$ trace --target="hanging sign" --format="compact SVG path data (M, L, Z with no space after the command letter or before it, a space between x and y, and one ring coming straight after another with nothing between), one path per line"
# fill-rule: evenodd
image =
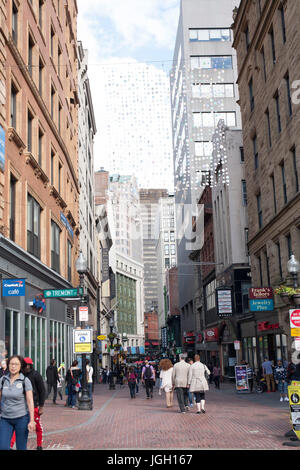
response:
M84 329L86 330L80 329L75 329L77 330L73 330L73 350L74 354L88 354L93 352L93 330L91 329Z
M292 426L294 431L298 438L299 440L300 438L300 382L298 381L293 381L291 385L289 386L288 387L288 392L290 409Z
M79 306L79 321L82 322L87 322L88 320L88 307L86 306Z
M233 315L233 300L232 289L230 288L217 288L216 291L216 297L217 313L220 318L228 317Z
M8 297L25 296L25 279L3 279L2 282L2 296L4 297Z

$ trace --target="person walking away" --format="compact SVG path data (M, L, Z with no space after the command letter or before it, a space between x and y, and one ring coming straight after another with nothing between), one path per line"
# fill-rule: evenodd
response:
M127 377L129 390L130 390L130 395L132 399L135 398L136 398L136 389L137 375L133 367L130 367L128 371Z
M67 372L66 377L68 396L67 406L68 406L74 409L76 404L76 386L79 382L81 373L81 371L78 366L78 361L74 360L70 368Z
M48 393L47 398L48 398L51 392L51 391L53 387L53 404L56 404L57 390L57 383L59 380L58 372L55 359L52 359L49 366L47 367L46 372L47 383L48 389Z
M90 366L90 362L87 358L86 360L86 370L87 374L86 375L87 378L86 383L87 381L88 394L91 401L91 404L93 404L93 368L94 367Z
M277 365L274 370L274 379L276 383L277 385L278 383L278 390L280 394L280 401L289 401L288 395L287 372L287 368L283 366L283 364L281 360L277 360Z
M0 450L10 450L11 439L14 432L16 433L16 446L17 450L27 450L28 433L35 431L36 425L34 418L34 406L32 386L30 379L21 372L25 365L23 358L17 355L13 355L7 361L8 374L1 377L0 382L1 420L0 418Z
M32 385L34 408L34 419L36 426L37 450L42 450L43 434L43 429L41 421L41 417L44 411L44 407L46 392L44 384L44 380L38 371L34 369L32 359L26 356L24 359L25 366L23 370L24 376L29 378ZM11 441L11 448L13 447L15 440L15 432Z
M253 391L253 385L254 373L252 367L250 366L248 361L247 360L245 364L247 367L247 372L248 382L251 394Z
M173 389L175 389L180 410L179 412L184 413L189 410L188 397L188 391L187 387L188 381L188 374L191 366L185 362L185 358L183 354L179 354L179 361L174 365L172 375L172 379Z
M207 366L200 362L200 356L195 354L195 363L190 367L188 375L188 387L194 394L196 398L197 414L205 413L205 392L209 390L209 386L206 377L206 373L209 377L210 372Z
M105 369L102 370L102 383L105 384L106 384L107 380L107 367L106 365Z
M141 368L136 366L135 368L134 366L134 372L135 372L137 377L136 384L136 394L140 393L139 392L139 385L141 378Z
M173 366L172 362L168 359L162 359L159 364L160 369L160 373L159 377L161 380L160 386L160 390L164 390L166 397L166 404L167 408L173 407L173 387L172 378L173 370Z
M215 386L215 388L220 389L220 373L221 375L220 367L216 365L216 366L213 367L212 376L213 374L213 379Z
M262 364L262 371L266 381L267 387L267 393L270 393L271 391L271 386L272 388L272 392L275 392L275 383L273 373L273 368L272 363L266 356L265 359L263 363Z
M188 388L188 393L189 407L192 408L193 406L193 393L190 392ZM191 365L194 363L193 359L191 358L188 359L188 364Z
M213 380L213 369L214 367L212 363L211 362L208 364L208 368L210 371L209 380L209 384L212 384Z
M153 366L149 364L148 360L145 360L145 365L142 370L141 378L143 383L145 384L146 390L147 399L152 398L153 398L153 386L155 382L155 372Z

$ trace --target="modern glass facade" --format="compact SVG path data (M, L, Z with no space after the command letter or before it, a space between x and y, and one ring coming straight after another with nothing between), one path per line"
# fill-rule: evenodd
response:
M117 272L117 297L118 301L117 314L118 331L121 333L132 334L137 334L136 313L136 280L121 274Z

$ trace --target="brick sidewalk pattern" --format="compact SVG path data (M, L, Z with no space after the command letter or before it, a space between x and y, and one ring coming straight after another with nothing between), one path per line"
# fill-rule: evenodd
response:
M145 390L142 386L135 399L131 399L128 386L116 386L116 390L109 390L108 385L95 385L93 410L85 411L64 407L64 401L57 400L58 405L53 405L51 399L46 401L42 422L44 430L44 441L43 446L44 450L57 449L68 450L135 449L202 449L235 450L240 449L251 450L300 450L281 445L288 440L283 435L291 429L288 402L279 402L279 393L237 395L233 384L222 384L220 390L214 389L213 384L206 394L206 414L197 415L195 405L185 414L178 413L176 394L174 394L174 407L166 409L164 392L160 397L155 387L153 399L146 400ZM35 434L31 433L28 443L28 450L36 448Z

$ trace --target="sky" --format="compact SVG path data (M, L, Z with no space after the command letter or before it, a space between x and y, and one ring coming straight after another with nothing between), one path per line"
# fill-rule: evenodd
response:
M78 0L78 38L82 43L84 49L88 49L88 75L90 80L97 130L94 148L95 170L103 168L111 173L134 174L137 178L140 187L159 187L173 190L173 159L169 80L169 72L171 68L179 15L180 0Z

